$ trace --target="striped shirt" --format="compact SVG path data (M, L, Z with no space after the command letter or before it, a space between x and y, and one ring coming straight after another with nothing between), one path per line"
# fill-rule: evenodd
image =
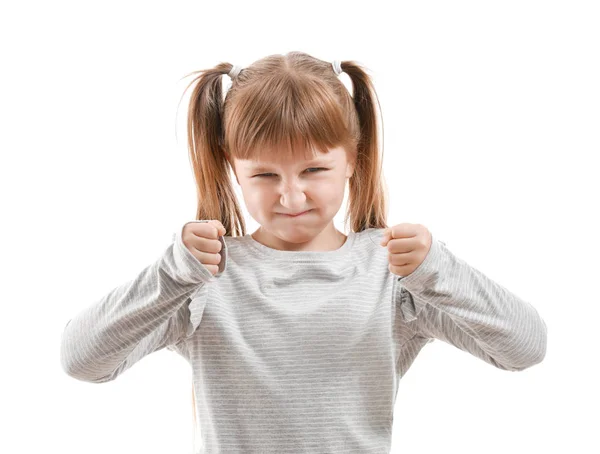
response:
M283 251L270 248L247 236L218 237L222 244L220 270L214 277L183 244L181 229L159 259L68 321L61 339L61 366L71 378L99 384L113 380L150 353L166 348L186 359L192 367L196 422L195 453L390 453L393 413L399 382L425 344L438 338L498 368L518 372L542 361L546 351L547 327L535 308L453 254L442 241L433 236L430 251L416 270L403 278L389 271L388 249L380 245L384 229L371 228L358 233L350 232L344 244L335 251Z

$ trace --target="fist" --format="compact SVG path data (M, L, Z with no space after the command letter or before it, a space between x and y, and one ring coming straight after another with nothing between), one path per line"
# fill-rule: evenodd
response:
M188 223L183 227L182 234L182 239L183 243L193 256L197 258L210 271L213 276L217 274L218 270L218 265L222 259L220 253L222 246L218 238L220 235L224 235L226 230L220 221L216 220L211 220L203 223L195 222Z
M401 223L392 227L385 229L383 238L380 245L388 248L389 271L394 274L404 277L410 274L423 262L429 251L432 243L432 235L426 227L420 224Z

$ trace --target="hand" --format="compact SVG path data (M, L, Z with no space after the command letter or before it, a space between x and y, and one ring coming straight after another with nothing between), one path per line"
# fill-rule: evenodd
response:
M187 249L210 271L213 276L217 274L218 270L218 266L221 261L221 256L219 253L222 247L221 243L218 239L219 235L224 235L226 230L220 221L216 220L210 220L204 223L190 222L184 225L182 233L182 240Z
M429 251L432 243L432 235L426 227L420 224L402 223L386 229L380 246L386 246L389 251L389 270L394 274L404 277L410 274L423 262Z

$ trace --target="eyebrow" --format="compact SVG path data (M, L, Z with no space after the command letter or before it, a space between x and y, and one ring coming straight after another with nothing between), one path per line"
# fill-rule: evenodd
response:
M316 160L309 161L304 164L304 165L308 166L315 165L333 165L335 161L320 159L314 159ZM249 170L253 172L260 172L269 170L273 169L271 165L257 165L255 166L251 166L250 165Z

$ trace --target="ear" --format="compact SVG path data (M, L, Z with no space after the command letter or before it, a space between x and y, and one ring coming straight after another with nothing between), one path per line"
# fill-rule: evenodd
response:
M356 160L353 158L352 158L348 161L346 171L346 178L351 178L354 173Z

